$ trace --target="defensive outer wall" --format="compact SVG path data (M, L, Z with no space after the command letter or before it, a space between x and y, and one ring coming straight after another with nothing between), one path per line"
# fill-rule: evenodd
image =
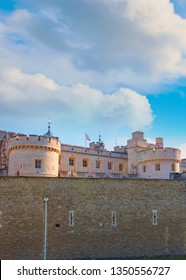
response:
M109 179L81 178L53 178L19 177L0 177L0 259L43 259L45 206L43 198L48 197L48 209L47 259L114 259L162 256L186 255L186 185L185 181L142 179ZM151 221L154 209L157 214L155 224Z

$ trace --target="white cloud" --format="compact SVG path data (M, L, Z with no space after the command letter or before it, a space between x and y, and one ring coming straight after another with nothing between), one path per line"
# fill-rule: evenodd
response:
M18 9L6 16L2 17L0 28L1 38L1 53L11 53L12 58L9 67L16 67L41 73L54 78L60 83L73 84L79 82L106 89L115 89L122 84L135 87L139 85L143 88L158 82L169 81L180 76L186 75L186 20L175 14L173 4L168 0L97 0L79 0L78 4L74 5L74 0L62 1L55 0L41 1L32 0L32 2L23 0L17 2L29 4L28 8ZM46 67L48 61L51 67Z
M33 90L36 87L40 87L53 90L58 88L58 87L53 80L47 78L43 75L39 73L32 75L31 75L21 72L21 70L16 68L12 68L8 69L5 69L4 73L3 74L3 80L9 84L22 88L28 88L32 87Z
M60 120L83 127L89 124L92 128L97 125L119 131L124 127L128 126L132 129L141 129L152 124L153 116L148 99L139 93L145 88L148 93L155 83L171 81L179 76L186 76L186 20L175 14L173 5L167 0L80 0L76 1L42 0L16 0L21 8L3 15L1 10L0 25L0 51L1 55L0 72L0 79L1 115L4 119L17 116L29 115L33 117L53 115Z
M44 90L55 90L59 87L50 79L48 79L43 75L39 73L32 75L31 75L21 72L21 70L16 68L11 68L9 69L5 69L3 73L2 74L0 82L0 93L1 99L6 101L7 103L11 103L23 101L24 100L29 101L29 99L33 100L37 99L39 102L39 100L43 100L46 96L44 96ZM40 92L41 88L42 90L41 95Z
M115 69L120 70L127 68L140 75L141 72L150 74L149 78L160 78L163 73L165 77L168 74L173 76L183 74L185 75L185 62L182 55L186 53L186 40L184 35L186 26L186 21L174 13L173 5L167 0L158 1L152 0L129 0L107 1L79 0L75 10L71 0L62 3L58 1L48 1L53 9L49 17L44 6L40 6L42 13L37 13L37 21L35 15L30 22L27 31L29 35L41 42L46 44L50 47L56 48L56 46L61 47L63 52L68 52L77 68L97 71L103 73L107 73ZM59 21L54 20L56 11L56 5L59 9L57 13ZM24 16L22 22L26 22ZM47 33L39 31L43 31L46 29ZM65 33L63 26L66 26ZM87 44L88 48L83 48Z
M101 126L113 128L115 127L122 128L126 126L133 128L141 128L150 125L153 120L153 116L150 105L146 97L141 95L138 93L129 89L122 88L115 92L109 95L105 95L102 91L92 88L87 85L79 84L76 86L65 86L56 84L53 80L49 79L43 75L39 74L30 74L24 73L18 69L12 68L14 69L6 69L3 74L0 81L0 97L3 103L4 110L8 107L16 108L26 114L29 109L32 108L33 113L40 114L46 113L46 111L51 111L56 113L63 119L67 119L75 122L79 124L85 124L89 123L93 126L97 125L98 121Z

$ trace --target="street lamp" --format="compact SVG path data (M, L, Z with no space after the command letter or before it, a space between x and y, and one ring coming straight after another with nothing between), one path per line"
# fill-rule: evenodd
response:
M46 253L47 237L47 215L48 207L47 202L48 204L48 198L46 198L48 197L44 198L45 207L44 218L44 252L43 259L46 260Z

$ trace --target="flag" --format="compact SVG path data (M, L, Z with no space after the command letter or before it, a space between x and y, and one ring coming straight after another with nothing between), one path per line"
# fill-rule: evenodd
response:
M85 136L86 140L91 141L91 139L86 133Z

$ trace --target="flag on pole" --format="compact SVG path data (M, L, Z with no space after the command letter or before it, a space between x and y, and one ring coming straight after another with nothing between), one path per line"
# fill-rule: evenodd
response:
M86 133L85 136L86 140L91 141L91 139Z

